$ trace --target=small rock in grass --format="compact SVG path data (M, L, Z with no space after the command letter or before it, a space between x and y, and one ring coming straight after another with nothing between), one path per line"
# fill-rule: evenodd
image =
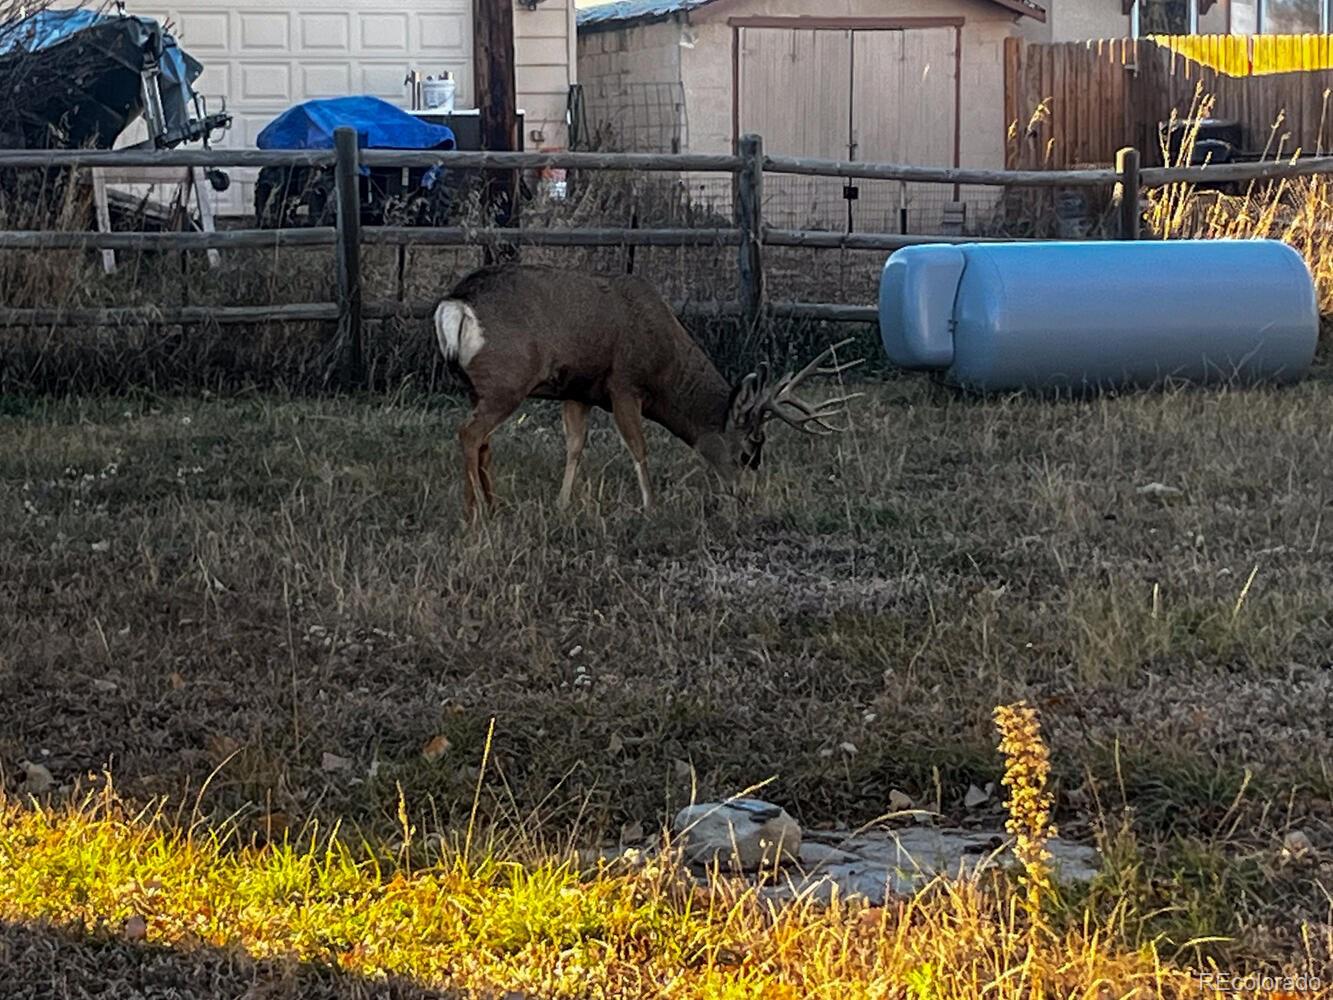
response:
M970 785L964 799L964 806L969 809L976 809L990 801L993 788L993 783L988 783L986 789L980 789L975 784Z
M645 837L643 824L635 820L622 825L619 840L619 845L623 847L635 845L641 843Z
M716 860L747 870L775 864L784 859L798 856L801 848L801 829L795 821L782 807L758 800L740 798L718 803L703 803L683 808L674 819L672 829L685 850L686 860L698 864L706 864Z
M20 762L20 766L24 773L24 779L23 788L26 793L37 795L43 794L51 790L55 783L51 772L43 765L24 760Z
M328 752L324 752L321 759L321 769L326 772L336 772L348 770L353 765L350 759Z
M136 942L146 940L148 933L148 928L146 920L141 916L136 914L130 917L126 922L123 930L124 936L127 940Z

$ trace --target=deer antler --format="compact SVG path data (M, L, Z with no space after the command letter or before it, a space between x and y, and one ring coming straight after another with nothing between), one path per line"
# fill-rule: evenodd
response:
M812 375L839 375L863 363L864 358L825 367L825 362L835 357L837 350L853 342L848 339L829 347L798 372L788 374L771 386L763 385L753 407L754 419L761 424L771 418L776 417L799 431L815 435L829 435L843 430L828 423L829 419L846 412L844 404L864 394L854 393L827 400L817 404L808 403L794 394L801 384Z

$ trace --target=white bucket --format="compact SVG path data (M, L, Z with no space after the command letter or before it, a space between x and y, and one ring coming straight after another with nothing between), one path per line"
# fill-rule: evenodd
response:
M447 114L453 112L457 82L450 77L432 78L424 81L422 85L422 95L425 108L431 110L439 110Z

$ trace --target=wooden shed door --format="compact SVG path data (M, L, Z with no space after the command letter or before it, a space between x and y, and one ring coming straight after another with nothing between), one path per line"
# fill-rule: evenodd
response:
M740 29L738 115L740 133L759 132L769 154L948 166L955 163L958 113L956 29L952 28L867 29L744 27ZM941 223L944 204L952 199L952 188L881 181L845 183L837 179L768 174L765 180L765 213L771 225L784 228L806 227L897 232L905 220L907 231L930 232Z
M741 134L756 133L763 137L766 152L776 155L846 158L849 154L851 39L851 31L774 28L743 28L740 33L740 88L739 121ZM846 225L846 208L842 198L843 183L835 178L766 174L765 179L764 218L777 228L828 227Z
M953 166L955 161L958 114L955 29L947 27L891 31L856 31L853 40L852 104L852 138L857 160L900 163L922 166ZM858 231L940 233L946 203L953 201L953 187L885 181L856 181L857 195L852 218Z

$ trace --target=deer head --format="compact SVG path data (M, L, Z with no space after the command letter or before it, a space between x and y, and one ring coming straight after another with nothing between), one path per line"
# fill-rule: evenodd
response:
M812 375L840 375L862 363L864 359L836 362L836 351L852 342L848 339L829 347L798 372L790 372L774 381L768 363L761 363L755 371L746 375L733 389L722 433L701 439L697 449L714 469L728 481L740 470L756 471L760 468L768 423L775 418L805 434L827 436L843 430L829 421L846 413L846 404L863 394L854 393L812 403L798 397L797 390Z

